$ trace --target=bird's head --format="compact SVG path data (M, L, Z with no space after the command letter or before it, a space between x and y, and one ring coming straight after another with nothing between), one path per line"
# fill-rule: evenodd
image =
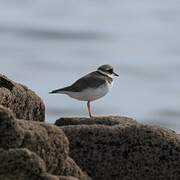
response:
M116 72L115 74L113 67L111 65L105 64L107 65L103 65L98 68L97 71L101 73L102 74L103 74L112 78L114 76L119 76Z

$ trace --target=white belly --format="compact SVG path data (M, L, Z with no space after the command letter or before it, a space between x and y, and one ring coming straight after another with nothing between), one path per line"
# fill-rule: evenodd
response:
M80 92L66 92L66 94L73 98L74 98L81 101L93 101L98 99L104 96L108 93L112 86L112 82L110 85L107 81L107 83L95 89L91 88L85 89L84 91Z

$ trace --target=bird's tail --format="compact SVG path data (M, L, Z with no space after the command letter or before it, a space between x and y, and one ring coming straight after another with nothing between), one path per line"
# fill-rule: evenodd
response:
M61 89L56 89L54 90L49 92L49 94L61 93Z
M56 89L49 92L51 94L60 93L61 94L65 94L66 90L65 92L65 88L60 88L62 89Z

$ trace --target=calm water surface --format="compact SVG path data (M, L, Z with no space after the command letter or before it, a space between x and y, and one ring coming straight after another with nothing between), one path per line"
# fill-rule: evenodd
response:
M115 68L116 72L120 74L120 78L116 78L112 91L105 97L97 101L92 104L94 112L98 115L107 115L111 114L116 115L129 116L135 118L139 121L151 124L155 124L170 128L180 132L180 34L180 0L154 0L150 1L134 0L111 1L69 0L53 0L23 1L21 0L7 1L0 0L0 71L10 78L27 85L41 96L45 102L46 106L46 118L48 122L53 122L58 118L62 116L83 116L87 115L85 103L70 99L69 97L61 95L49 95L48 91L71 84L75 80L81 76L97 68L99 65L107 63L112 64Z

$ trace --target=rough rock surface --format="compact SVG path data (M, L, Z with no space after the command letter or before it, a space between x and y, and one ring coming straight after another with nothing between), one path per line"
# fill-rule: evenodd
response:
M0 149L0 180L78 180L77 178L70 176L55 176L48 173L47 174L46 166L43 160L36 154L32 152L27 149L21 149L23 148L19 149L12 149L6 150Z
M60 179L58 180L80 180L76 178L71 176L60 176Z
M0 149L0 179L3 180L59 180L59 178L55 176L51 175L47 173L45 164L43 160L38 156L34 153L31 152L27 149L14 149L6 150Z
M159 127L144 125L130 119L122 117L114 117L98 117L90 119L88 118L62 118L56 121L56 124L64 131L70 142L70 156L77 162L81 169L87 172L93 179L104 180L120 180L118 179L127 180L179 180L180 178L180 136L173 131L164 129Z
M7 150L13 148L17 149L18 148L26 148L35 153L41 158L43 159L46 165L47 172L51 174L58 175L74 176L82 180L86 180L87 178L85 174L81 170L72 159L70 159L68 154L69 152L69 144L68 140L61 129L54 125L46 124L42 122L28 121L17 120L14 116L12 112L8 109L0 105L0 148Z
M78 179L91 180L90 176L89 178L88 175L84 172L82 172L82 171L77 165L72 158L68 157L66 160L65 165L65 171L64 169L63 173L65 176L74 175L74 176L80 178Z
M20 119L29 120L40 121L44 121L45 117L45 107L40 97L39 97L32 91L25 86L14 82L9 79L3 75L1 73L0 75L0 104L11 109L14 113L16 117L16 118Z

